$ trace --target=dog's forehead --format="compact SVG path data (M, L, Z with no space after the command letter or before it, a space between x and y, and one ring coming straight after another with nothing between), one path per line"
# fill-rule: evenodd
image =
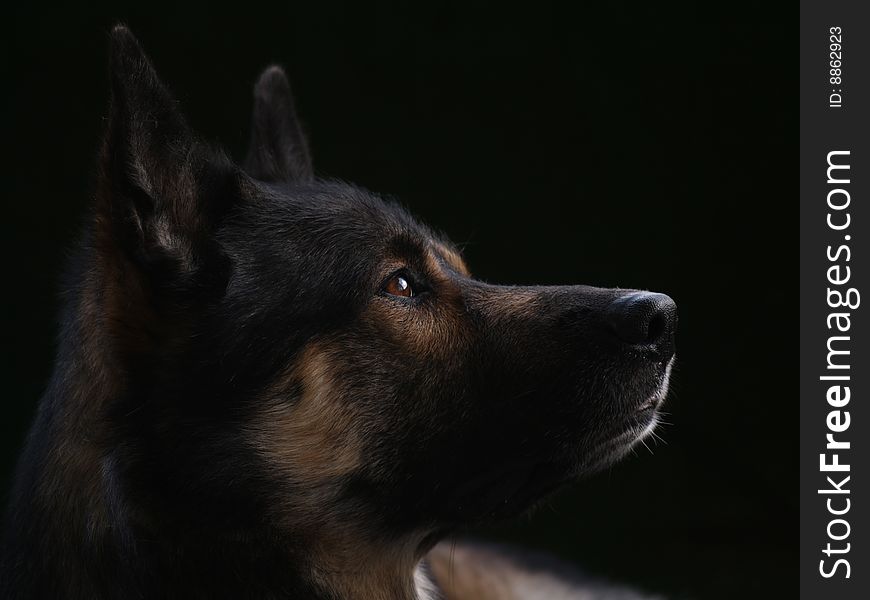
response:
M277 227L308 242L327 248L331 245L340 250L344 241L356 244L359 250L391 247L396 239L421 249L433 249L438 253L457 259L461 253L446 236L435 231L416 218L399 203L391 199L385 199L362 188L341 182L318 182L302 185L268 186L266 195L260 199L260 225L270 229Z

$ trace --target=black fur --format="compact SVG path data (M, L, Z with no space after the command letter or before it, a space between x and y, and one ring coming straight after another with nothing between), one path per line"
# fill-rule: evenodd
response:
M242 167L195 137L128 29L112 31L112 97L93 216L71 270L55 369L20 461L6 524L0 580L2 598L349 598L343 578L354 574L341 552L359 547L358 568L369 574L386 564L382 597L408 597L404 575L439 538L468 524L517 514L554 489L623 455L655 421L673 353L674 306L666 296L584 287L516 287L491 285L468 277L454 247L397 206L353 185L316 179L286 78L280 68L270 66L257 83L250 152ZM296 448L283 434L313 397L325 403L309 426L325 446ZM390 295L387 283L398 275L412 285L413 297ZM337 448L347 455L315 470L299 456L316 460Z

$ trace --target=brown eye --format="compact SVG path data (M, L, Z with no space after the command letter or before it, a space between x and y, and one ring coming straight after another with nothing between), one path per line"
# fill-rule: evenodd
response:
M405 297L411 297L415 295L408 279L401 275L395 275L388 280L384 288L387 293L391 295Z

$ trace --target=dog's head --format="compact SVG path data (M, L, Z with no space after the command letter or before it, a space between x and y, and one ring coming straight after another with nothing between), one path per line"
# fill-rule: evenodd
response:
M455 246L414 219L399 206L352 185L314 178L308 147L296 117L286 77L278 67L267 68L256 85L250 154L242 166L196 139L129 31L113 32L112 104L103 151L93 243L100 258L98 295L125 390L106 414L119 438L117 465L144 514L160 513L163 523L197 524L231 533L268 524L301 532L331 523L356 523L370 535L437 534L457 526L519 512L557 487L619 458L655 426L674 355L675 304L666 295L586 286L524 287L494 285L475 279Z

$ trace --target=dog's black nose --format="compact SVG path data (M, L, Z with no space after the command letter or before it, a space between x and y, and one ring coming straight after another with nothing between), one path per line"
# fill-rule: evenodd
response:
M663 362L668 360L674 355L674 333L676 325L676 305L670 297L664 294L647 292L633 292L617 299L607 308L607 320L616 336L625 343L636 346L646 346L653 350Z

